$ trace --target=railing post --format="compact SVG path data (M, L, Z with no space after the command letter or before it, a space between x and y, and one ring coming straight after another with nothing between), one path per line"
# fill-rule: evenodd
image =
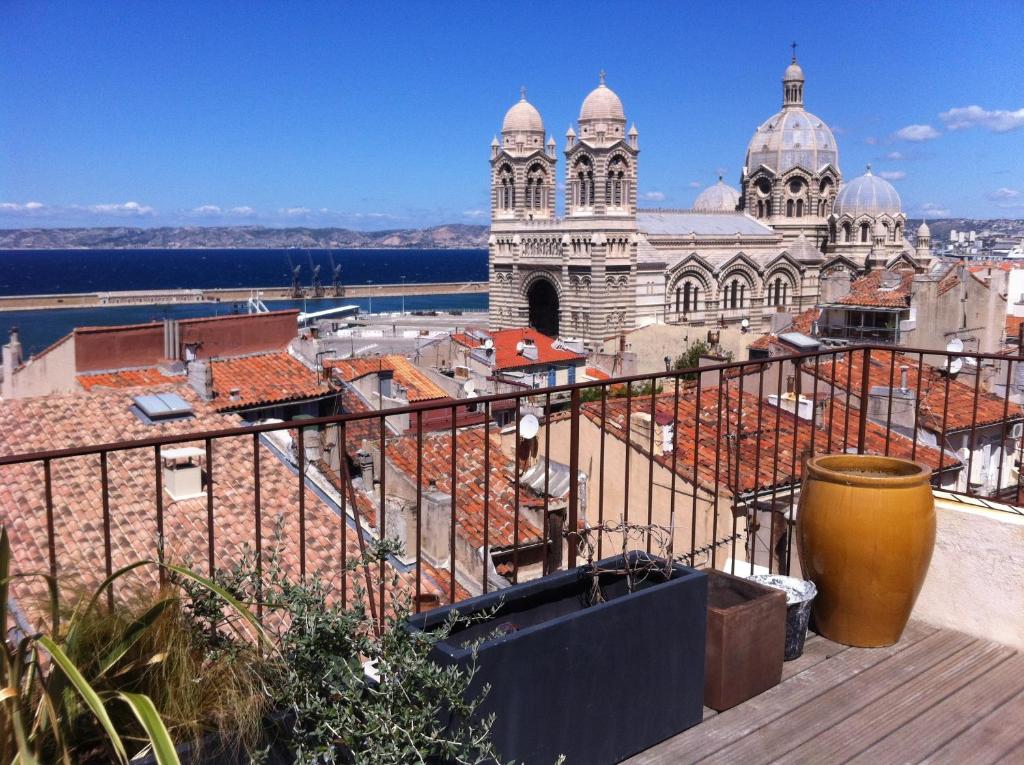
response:
M864 348L863 352L858 431L858 454L865 454L866 429L867 423L867 410L869 403L869 392L870 378L869 380L871 348Z
M570 542L568 550L568 568L574 568L577 564L577 546L575 541L578 524L579 486L578 480L579 458L579 437L580 393L579 388L574 388L571 393L570 404L570 456L569 463L570 472L569 495L567 525L569 534L567 538Z

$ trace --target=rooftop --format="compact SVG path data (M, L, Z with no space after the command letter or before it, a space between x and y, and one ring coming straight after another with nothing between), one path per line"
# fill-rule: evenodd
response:
M476 334L492 341L494 353L492 367L497 371L518 369L543 364L550 364L560 362L582 362L586 360L586 355L561 347L557 338L548 337L531 328L521 327ZM453 341L471 349L480 348L482 341L476 337L467 333L456 333L451 336ZM522 352L527 345L536 348L536 358L529 357Z
M210 359L215 397L213 406L220 411L235 410L313 398L331 393L328 386L317 379L317 375L300 361L285 351L230 358Z
M776 238L777 234L773 230L744 213L736 212L699 212L684 210L638 209L637 214L637 228L644 233L653 236L733 236L737 235Z
M449 395L410 361L403 356L392 354L381 356L367 356L344 359L324 359L324 369L329 369L335 377L346 382L351 382L366 376L379 374L383 370L393 371L394 379L405 389L408 402L417 402L445 398Z
M853 306L893 308L908 308L910 303L911 286L916 273L909 269L895 271L875 270L855 280L851 285L851 292L836 302L840 304ZM899 277L892 287L884 286L883 279L885 275L894 273Z

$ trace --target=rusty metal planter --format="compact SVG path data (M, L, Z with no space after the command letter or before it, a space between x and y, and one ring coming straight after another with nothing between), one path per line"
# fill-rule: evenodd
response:
M728 574L713 570L708 572L708 607L705 664L704 705L719 711L731 708L778 684L782 674L786 626L786 593Z

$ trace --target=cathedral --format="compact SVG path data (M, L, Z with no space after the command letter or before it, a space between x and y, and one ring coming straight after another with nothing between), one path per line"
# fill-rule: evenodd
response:
M836 140L827 124L804 107L804 74L794 55L782 78L782 108L756 128L748 146L737 191L722 179L699 194L690 210L637 207L640 137L635 124L629 127L623 103L601 75L598 86L584 98L575 130L571 125L565 136L563 215L556 215L557 150L538 110L523 95L505 114L500 136L491 142L491 230L489 239L490 329L529 325L548 335L579 340L591 348L632 328L654 323L702 326L741 324L756 331L768 328L772 312L810 308L819 300L819 279L840 272L851 277L879 267L925 269L929 263L929 233L922 224L915 245L907 239L906 220L896 188L869 170L848 182L843 179Z

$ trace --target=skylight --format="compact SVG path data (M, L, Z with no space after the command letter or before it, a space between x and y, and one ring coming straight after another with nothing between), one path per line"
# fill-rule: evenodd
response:
M160 393L134 397L131 409L146 424L189 418L195 415L191 405L176 393Z

